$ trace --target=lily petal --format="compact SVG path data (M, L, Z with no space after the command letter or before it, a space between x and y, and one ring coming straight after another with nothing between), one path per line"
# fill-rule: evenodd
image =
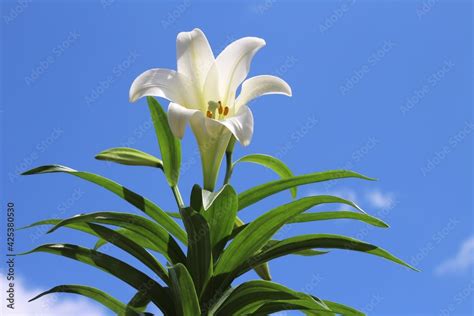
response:
M250 64L256 52L265 45L265 41L263 39L254 37L246 37L235 41L227 46L218 56L215 62L209 71L204 88L205 92L218 90L220 99L225 103L227 103L235 98L235 92L237 88L247 76L250 68Z
M200 111L195 109L188 109L178 104L171 102L168 108L168 121L171 129L174 135L179 138L182 139L184 135L186 126L193 116Z
M197 28L190 32L182 32L178 34L176 43L177 53L177 71L180 73L185 75L193 81L201 92L203 88L204 84L208 72L214 61L214 56L208 41L205 35L201 30Z
M187 77L172 70L167 69L155 68L144 72L135 79L130 88L129 94L130 102L134 102L144 96L153 96L162 97L170 101L192 108L198 105L198 101L192 87L192 83Z
M243 82L240 95L235 102L235 109L238 110L242 105L246 105L252 100L263 95L272 94L281 94L291 96L292 94L291 88L285 81L280 78L274 76L266 75L262 75L260 76L256 76L248 79Z
M244 147L250 144L253 134L254 126L254 122L253 115L249 107L242 105L236 114L226 119L221 121L213 120L206 120L207 129L209 130L211 125L218 124L226 127L237 139Z

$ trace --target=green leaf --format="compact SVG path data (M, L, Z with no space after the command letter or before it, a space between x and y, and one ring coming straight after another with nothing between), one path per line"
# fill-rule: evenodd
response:
M103 226L91 223L88 223L88 226L99 235L99 236L130 254L136 258L142 263L149 268L159 276L165 283L169 284L169 280L167 272L161 264L149 253L141 246L125 236L118 233L113 230Z
M321 195L323 196L305 197L278 207L262 215L247 225L241 232L237 234L233 240L225 250L216 265L214 273L216 280L218 284L222 283L225 288L235 276L234 273L236 268L247 260L267 243L274 234L285 224L295 216L319 204L334 203L352 204L352 202L337 197Z
M129 230L147 240L154 245L155 249L162 254L173 263L184 262L186 261L184 254L178 244L169 233L160 226L153 222L141 216L127 213L111 212L98 212L94 213L77 215L67 219L65 219L55 225L49 232L52 232L63 226L69 226L75 224L87 222L88 223L92 222L122 227ZM140 239L135 241L140 244ZM130 235L131 237L135 235Z
M171 286L172 293L174 294L175 302L176 306L178 306L177 315L182 316L194 316L201 315L199 300L191 276L185 266L181 264L178 264L170 268Z
M288 300L270 301L265 303L256 310L252 315L259 316L267 315L281 311L288 310L297 310L302 311L306 310L323 312L323 315L327 315L328 310L314 305L314 303L307 299L295 299L293 300Z
M164 173L170 186L174 186L178 183L181 161L181 145L179 139L174 136L169 125L166 113L158 102L152 97L147 97L148 104L152 119L154 124L155 130L163 161Z
M136 233L135 232L125 228L121 228L114 230L118 233L132 240L143 247L150 250L156 251L162 253L163 249L159 249L153 242L143 235ZM108 243L108 241L99 237L99 239L94 246L93 250L97 250Z
M300 223L305 222L326 220L341 219L352 219L361 221L371 225L384 228L389 228L388 224L377 218L367 214L355 212L345 211L336 211L332 212L328 212L308 213L300 214L294 217L289 223Z
M161 160L154 156L139 150L131 148L125 147L118 147L105 150L101 152L95 156L96 159L101 160L113 162L125 165L138 166L145 166L154 167L158 168L163 169L163 163Z
M365 314L351 307L338 303L326 300L322 300L331 310L332 311L338 314L350 316L364 316Z
M146 295L146 289L144 290L138 291L130 300L126 306L125 316L135 316L134 312L138 312L140 316L153 316L153 314L151 313L145 313L145 311L148 305L151 301L149 297L149 296Z
M271 278L270 268L268 263L264 263L262 264L254 267L254 270L260 278L264 280L271 281L272 277ZM230 238L234 238L236 234L242 230L244 228L245 224L238 216L236 216L235 221L235 228L237 228L232 231Z
M148 288L147 294L151 299L165 314L170 313L173 309L171 302L171 298L167 289L163 287L145 274L126 263L109 255L96 251L71 244L44 244L32 250L18 255L22 255L39 252L45 252L70 258L87 264L102 270L116 277L130 285L139 291L145 283Z
M290 238L277 242L272 246L245 262L243 266L237 274L239 275L247 271L255 265L258 264L299 251L310 249L317 249L321 248L328 249L340 249L357 251L375 255L407 267L416 271L416 269L383 249L356 239L344 236L328 234L311 234L309 235L303 235Z
M210 231L210 240L212 249L213 257L216 261L224 248L233 229L238 207L238 199L237 194L233 188L229 185L225 185L216 197L213 202L207 210L201 213L206 219L209 225Z
M210 239L209 225L204 217L189 207L180 210L181 215L188 234L187 267L193 279L198 296L200 296L212 273L213 264L212 263L212 251Z
M274 301L291 300L303 300L308 302L313 307L322 310L327 310L327 307L319 299L310 297L306 294L294 291L282 285L273 282L261 280L256 280L243 283L233 290L232 292L217 311L216 315L245 315L250 314L263 305L268 302Z
M343 170L335 170L331 171L320 172L297 176L269 182L250 189L239 194L239 211L269 196L287 189L298 186L313 183L338 179L345 178L358 178L368 180L375 180L373 179L351 171Z
M29 302L33 301L45 295L53 293L69 293L81 295L92 299L113 311L114 313L122 315L125 313L126 307L123 303L104 292L95 288L87 286L79 285L59 285L39 294L33 298L29 300ZM131 310L129 315L134 315L139 316L138 312L137 312L132 309Z
M152 218L161 225L182 242L186 243L187 238L186 234L180 226L165 212L154 203L147 199L111 180L101 176L91 173L78 171L61 165L46 165L32 169L23 173L23 175L28 175L50 173L65 173L73 175L98 185L117 195L139 209Z
M308 256L312 256L321 255L329 253L328 251L321 251L310 249L306 249L304 250L303 250L291 253L291 255ZM262 251L263 251L271 247L280 242L280 240L273 240L273 239L269 241L268 242L262 249Z
M294 177L293 173L291 171L284 162L277 158L269 155L261 154L252 154L242 157L233 163L233 168L235 168L236 164L240 162L247 162L259 164L272 170L276 173L283 179ZM297 187L290 188L292 197L296 199L297 191Z
M45 225L56 225L62 221L62 219L45 219L47 220L42 220L38 221L26 226L18 228L17 230L22 230L38 226ZM88 225L84 223L72 223L69 225L67 225L67 227L90 234L96 236L98 235L91 229L90 229ZM47 231L44 232L47 233Z
M203 189L197 184L195 184L192 188L190 199L190 204L191 208L200 213L203 209ZM179 218L181 218L180 214L178 214Z

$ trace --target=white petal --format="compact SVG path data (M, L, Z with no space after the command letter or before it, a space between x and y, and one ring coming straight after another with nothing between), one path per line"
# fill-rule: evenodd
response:
M235 96L235 92L237 88L247 76L249 71L252 59L256 52L265 45L265 41L262 39L254 37L245 37L233 42L229 45L220 53L215 62L209 71L204 88L207 95L211 95L213 91L218 90L220 99L225 103L232 101Z
M131 102L134 102L138 99L144 96L153 96L162 97L173 102L192 108L196 106L198 101L194 92L191 81L185 76L180 74L175 71L167 69L155 68L157 69L151 69L139 75L133 82L130 88L129 97Z
M178 104L171 102L168 108L168 120L171 129L174 135L179 138L183 138L186 126L186 125L196 113L200 113L200 111L195 109L188 109Z
M256 76L248 79L243 82L241 90L239 97L235 100L235 107L237 111L242 105L246 105L252 100L263 95L272 94L281 94L291 96L292 92L290 87L285 81L280 78L274 76L266 75L262 75L260 76Z
M185 75L193 81L201 92L208 72L214 61L214 56L208 41L204 33L199 29L195 29L190 32L182 32L178 34L176 43L177 51L177 68L178 72Z
M243 105L236 114L222 121L212 120L206 120L207 129L213 128L212 125L217 124L224 126L232 133L243 146L249 145L253 135L254 122L253 115L249 107Z

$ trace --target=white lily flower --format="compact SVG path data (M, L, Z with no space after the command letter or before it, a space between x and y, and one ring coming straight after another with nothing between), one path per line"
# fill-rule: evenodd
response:
M199 28L189 32L180 32L177 37L177 71L158 68L148 70L137 77L132 84L130 90L130 101L133 102L144 96L151 96L162 97L170 101L168 109L168 120L174 135L180 138L184 137L185 125L189 122L197 140L201 156L204 180L204 188L213 191L225 150L232 134L244 147L250 143L253 133L253 115L247 105L250 101L257 97L268 94L283 94L291 97L291 88L287 83L278 77L267 75L257 76L245 80L248 74L251 61L256 52L265 45L265 40L254 37L246 37L235 41L229 45L215 58L207 39L203 32ZM236 99L236 90L242 84L240 95Z

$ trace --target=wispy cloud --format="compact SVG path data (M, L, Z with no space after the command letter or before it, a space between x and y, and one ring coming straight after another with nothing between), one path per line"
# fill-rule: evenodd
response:
M453 257L441 263L435 270L435 274L439 276L450 275L458 275L462 274L466 272L474 266L474 236L471 236L462 243L456 255Z
M107 315L105 309L96 303L85 298L75 295L63 294L51 294L43 297L35 301L28 303L29 300L46 289L33 288L23 280L16 278L14 282L15 300L14 309L8 308L6 302L2 299L0 314L7 316L53 316L76 315L99 316L103 316ZM4 286L5 275L0 274L1 281ZM2 294L7 290L2 288Z
M383 192L379 190L376 190L369 192L366 194L366 198L372 207L384 209L387 209L391 207L394 202L394 194L390 192Z
M363 195L351 189L345 188L339 188L334 190L318 191L312 190L307 193L307 196L316 195L332 195L340 197L354 202L362 207L366 206L370 208L381 209L390 209L395 202L395 197L394 193L390 192L385 192L378 189L367 192Z

